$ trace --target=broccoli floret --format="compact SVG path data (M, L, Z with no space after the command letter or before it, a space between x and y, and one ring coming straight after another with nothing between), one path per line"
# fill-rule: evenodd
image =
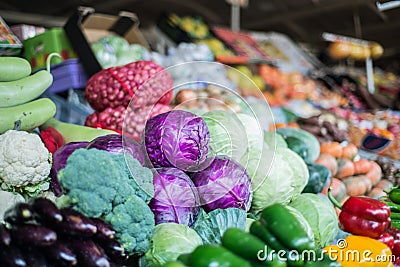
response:
M116 236L124 248L128 251L135 251L135 255L141 255L147 251L150 247L150 240L152 236L154 227L155 225L154 216L149 207L141 198L135 195L131 195L126 201L125 203L114 207L113 211L106 216L105 220L109 222L116 232Z
M143 199L147 203L151 202L150 201L154 196L153 175L150 169L142 167L138 160L134 159L131 155L127 154L125 156L121 154L122 155L114 155L115 159L119 162L122 169L126 172L129 177L129 182L131 186L134 190L134 194L138 196Z
M151 170L141 166L136 159L127 155L127 162L129 162L129 169L126 163L124 155L116 155L105 151L94 149L78 149L72 153L69 157L65 168L58 172L58 178L65 194L62 202L74 207L77 210L89 217L102 218L112 225L120 242L128 253L138 255L144 254L149 248L149 244L155 223L154 220L154 215L146 203L151 200L151 191L154 195L154 188L152 184L153 175ZM145 189L140 188L143 183Z

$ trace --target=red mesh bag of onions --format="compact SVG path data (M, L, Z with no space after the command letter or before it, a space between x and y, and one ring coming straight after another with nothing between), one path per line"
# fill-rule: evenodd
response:
M125 120L127 133L137 140L139 140L147 119L159 114L171 110L168 106L172 99L172 91L173 83L172 79L168 73L164 68L151 61L143 61L132 62L126 65L105 69L95 74L89 79L85 89L85 98L95 111L86 118L85 126L111 129L121 133L126 113L131 117L126 122Z

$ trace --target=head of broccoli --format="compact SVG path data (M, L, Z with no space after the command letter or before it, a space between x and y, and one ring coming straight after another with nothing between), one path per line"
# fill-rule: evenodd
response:
M147 204L154 194L153 179L153 175L150 169L141 166L139 162L130 155L120 155L112 154L106 151L94 149L78 149L72 153L69 157L65 168L58 172L58 176L65 195L63 200L64 204L67 203L88 217L101 218L110 223L116 232L116 236L129 254L142 255L149 249L150 241L155 223L153 214Z

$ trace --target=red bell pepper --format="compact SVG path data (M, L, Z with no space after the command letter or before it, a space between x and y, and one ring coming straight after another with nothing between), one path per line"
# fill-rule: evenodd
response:
M339 217L340 226L342 230L357 235L365 236L377 239L390 227L391 220L390 217L390 207L378 200L363 196L355 197L351 197L341 206L331 194L331 190L328 190L328 195L333 204L341 210Z
M64 140L62 136L57 130L50 126L49 126L44 130L40 131L40 137L42 141L50 153L54 153L56 151L65 144Z
M395 241L394 236L393 236L387 232L386 232L379 236L379 238L377 240L385 244L386 244L392 251L394 247L394 243Z

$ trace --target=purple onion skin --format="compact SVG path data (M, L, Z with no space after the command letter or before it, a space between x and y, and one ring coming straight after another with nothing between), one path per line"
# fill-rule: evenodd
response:
M54 194L58 197L62 195L62 190L61 186L57 177L58 171L64 168L66 165L67 160L70 155L77 149L81 148L85 148L88 144L88 142L73 142L66 144L57 150L52 156L52 165L51 170L49 176L51 177L50 184L50 188Z
M145 146L148 157L154 167L173 167L192 172L199 170L207 159L209 142L210 136L207 125L203 119L192 113L181 110L174 110L160 114L152 118L147 121L144 134Z
M191 226L195 220L199 212L199 198L198 193L191 179L181 170L174 168L158 168L153 170L154 174L154 178L153 180L155 191L155 197L150 201L149 205L155 216L155 220L156 224L166 223L171 222Z
M243 209L249 211L252 199L252 187L251 180L246 171L241 165L230 158L226 156L217 156L212 161L208 167L200 171L190 174L190 176L196 186L199 193L202 206L208 212L219 208L224 209L232 207Z
M100 136L91 141L86 147L87 149L96 148L94 149L104 150L116 154L124 154L126 150L130 154L141 163L142 167L146 165L145 158L144 148L138 143L134 140L128 137L117 134L110 134L108 135Z

